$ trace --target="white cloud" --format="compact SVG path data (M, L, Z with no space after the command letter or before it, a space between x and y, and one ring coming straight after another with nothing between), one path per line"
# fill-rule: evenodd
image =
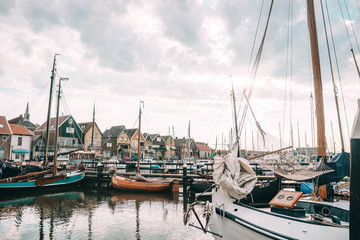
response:
M243 87L250 87L247 72L251 50L260 9L261 2L245 1L127 1L91 1L52 1L47 3L19 0L0 2L0 41L2 45L0 52L0 99L3 103L0 114L12 118L24 112L27 100L30 104L32 121L40 123L45 121L49 83L54 53L60 53L57 64L58 75L71 79L63 85L68 110L78 122L91 120L92 102L96 102L98 124L103 131L113 125L123 124L132 128L137 118L139 100L145 100L144 113L148 123L144 125L144 130L167 134L168 127L174 125L177 137L186 136L188 120L192 123L192 136L199 141L215 143L215 136L227 135L233 126L230 100L231 74L239 102ZM298 121L301 129L310 136L310 93L312 86L305 4L301 1L294 1L293 28L292 78L288 62L288 78L285 86L288 20L288 5L279 2L275 3L251 101L252 106L257 118L265 130L277 136L279 123L283 120L285 87L288 101L292 93L292 118L294 123ZM334 37L350 126L354 116L360 81L357 75L349 47L345 29L335 4L329 4ZM331 120L335 126L336 119L330 75L322 25L317 17L322 67L327 130ZM264 29L269 3L265 2L255 48L256 52ZM352 11L352 22L357 33L360 29L359 15ZM290 101L285 105L286 127L290 126ZM360 53L355 49L359 61ZM339 89L339 79L335 79Z

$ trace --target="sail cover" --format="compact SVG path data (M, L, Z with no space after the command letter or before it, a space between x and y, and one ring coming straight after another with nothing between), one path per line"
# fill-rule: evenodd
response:
M253 189L256 183L257 179L256 175L249 164L247 160L243 158L237 158L237 149L234 149L224 157L215 157L213 167L214 171L213 176L215 182L225 194L229 195L228 196L238 200L243 198L250 193Z

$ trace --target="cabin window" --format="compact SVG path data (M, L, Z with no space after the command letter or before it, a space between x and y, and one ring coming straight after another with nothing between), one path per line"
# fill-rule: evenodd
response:
M2 139L2 141L7 141L7 136L3 136Z
M18 137L18 146L22 146L22 137Z
M110 142L109 142L105 145L108 147L112 147L112 143Z

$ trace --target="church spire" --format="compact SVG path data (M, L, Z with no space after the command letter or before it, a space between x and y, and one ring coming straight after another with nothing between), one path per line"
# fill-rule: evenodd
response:
M24 116L24 120L22 121L30 121L29 107L29 103L27 101L27 104Z

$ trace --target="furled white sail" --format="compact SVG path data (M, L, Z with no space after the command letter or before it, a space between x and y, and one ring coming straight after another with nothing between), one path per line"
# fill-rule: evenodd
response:
M225 156L225 158L221 157L215 157L214 160L214 166L213 164L214 171L213 175L215 183L219 186L222 191L230 197L238 200L243 198L251 192L255 185L257 180L256 174L254 172L246 159L242 158L237 158L237 149L233 149L232 151Z

